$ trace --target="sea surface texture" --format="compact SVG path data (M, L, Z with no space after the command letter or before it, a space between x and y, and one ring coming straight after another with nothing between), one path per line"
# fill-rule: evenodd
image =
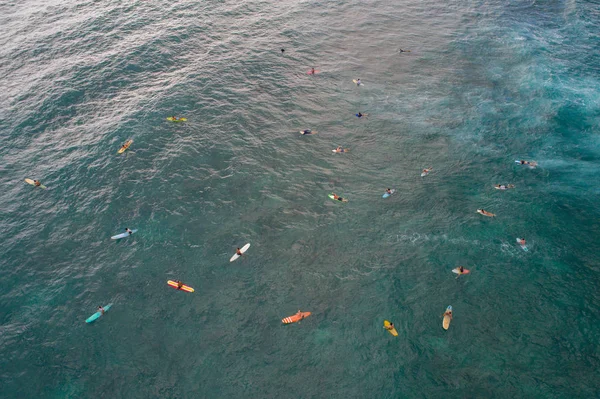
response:
M593 1L399 0L249 1L245 0L161 1L20 0L0 2L0 398L600 398L600 135L600 5ZM299 323L284 325L280 320L300 310L313 313ZM99 305L114 305L93 324L84 323ZM442 313L452 304L455 315L448 330L442 329ZM166 280L180 280L196 290L193 294L171 288ZM229 258L246 243L252 243L248 252L234 263ZM126 228L139 229L132 237L110 240ZM383 320L393 321L398 338L383 330ZM25 183L24 178L40 179L47 191ZM133 146L121 156L116 151L131 137ZM536 169L518 165L515 160L538 161ZM344 204L327 198L332 191L350 201ZM451 270L462 265L471 273L457 277ZM514 190L495 190L494 184L515 184ZM186 117L188 122L170 123L167 116ZM516 237L526 238L528 252L516 244ZM387 187L398 190L391 198L381 198ZM497 215L490 219L475 212L482 208ZM351 149L347 154L331 153L338 146ZM299 135L302 129L316 130L318 135Z

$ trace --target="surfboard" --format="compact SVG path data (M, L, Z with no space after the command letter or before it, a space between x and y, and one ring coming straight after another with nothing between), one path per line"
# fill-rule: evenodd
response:
M240 250L240 251L242 254L246 252L252 244L248 243L247 244L243 246ZM232 262L239 258L241 256L236 253L230 258L230 262Z
M451 317L447 315L444 315L443 320L443 328L446 330L448 330L451 320ZM446 310L447 313L448 311L452 314L453 309L452 306L448 306Z
M187 121L187 118L180 118L176 119L173 117L168 117L166 118L168 121L177 122L183 122Z
M508 184L507 186L506 184L504 188L501 187L501 185L494 185L494 188L500 190L505 190L515 188L515 186L511 184Z
M470 273L470 270L466 269L463 269L463 272L461 273L459 268L458 267L454 269L453 268L452 272L457 274L459 275L463 274L467 274Z
M128 139L118 151L118 154L122 154L123 153L130 147L133 142L133 140L132 139Z
M180 290L192 293L194 292L194 290L193 288L186 285L183 285ZM178 289L178 284L176 281L168 280L167 282L169 286L174 287L172 288Z
M334 153L344 153L349 152L349 149L347 148L345 149L340 150L342 151L338 151L335 149L331 151Z
M477 212L478 213L485 216L490 217L495 217L496 215L492 213L482 210L483 209L478 209Z
M520 242L521 238L517 237L516 240L516 241L525 252L529 251L528 250L528 249L527 245L521 245Z
M364 83L360 82L359 82L355 79L353 79L353 84L354 82L357 86L364 85Z
M387 320L384 320L384 327L388 332L394 336L398 336L397 330L394 328L390 329L386 329L392 324Z
M25 178L24 181L29 184L35 186L35 184L34 180L27 178ZM47 189L47 187L43 185L39 185L41 186L36 186L43 189Z
M395 189L391 189L391 194L386 192L382 195L382 198L387 198L394 194L396 191Z
M92 315L87 319L84 321L87 323L91 323L98 319L98 318L102 316L102 312L100 311L98 311ZM103 307L105 313L110 309L113 304L112 303L104 306Z
M111 237L111 239L115 240L127 237L132 234L137 232L139 230L135 229L130 230L132 231L131 234L129 232L125 232Z
M311 315L311 312L302 312L298 313L296 314L282 319L282 323L287 324L294 323L299 321Z
M340 202L345 203L349 201L347 199L343 199L342 201L339 200L334 198L333 194L329 194L328 197L336 202Z
M305 133L304 131L300 131L300 134L303 135L311 135L319 133L316 131L312 131L309 133ZM309 130L308 128L307 130Z

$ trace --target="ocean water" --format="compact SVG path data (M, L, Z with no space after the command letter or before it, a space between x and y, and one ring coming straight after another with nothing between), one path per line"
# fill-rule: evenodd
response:
M600 9L594 1L355 1L122 1L25 0L0 3L0 209L0 398L600 398L599 372L600 172ZM309 318L288 326L280 321L300 309L313 312ZM83 322L101 304L115 305L93 325ZM179 279L196 289L192 295L167 287L167 279ZM448 331L441 329L441 315L452 304L455 316ZM246 242L253 244L245 257L231 264L227 259ZM129 226L139 233L118 242L109 239ZM393 321L400 335L395 339L382 328L384 318ZM49 189L44 191L24 183L23 178L40 179ZM538 161L535 170L514 164L516 158ZM450 270L462 264L472 272L457 279ZM326 197L332 191L349 199L348 204L335 203ZM135 142L123 156L115 153L128 137ZM528 253L515 244L515 237L527 238ZM486 219L474 211L481 207L498 215ZM497 183L514 183L515 190L494 190ZM399 191L389 199L380 198L387 186ZM189 119L177 124L164 120L172 114ZM300 136L299 129L317 129L318 135ZM338 144L352 150L346 154L331 153ZM419 171L431 165L434 172L422 179ZM313 65L322 72L315 76L305 74ZM352 116L358 112L369 113L368 120Z

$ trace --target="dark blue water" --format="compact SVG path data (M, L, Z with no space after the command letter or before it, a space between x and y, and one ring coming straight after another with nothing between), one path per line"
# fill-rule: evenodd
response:
M414 1L142 2L0 2L0 183L0 398L448 398L599 398L599 356L600 189L599 4L579 1L448 2ZM300 309L313 313L300 323L284 326L280 320ZM84 322L101 304L115 305L93 325ZM166 280L182 280L196 290L190 294L171 289ZM252 245L245 257L231 264L228 258L247 241ZM455 316L448 330L442 330L442 314L452 304ZM136 234L118 242L109 239L127 227L140 229ZM382 328L384 318L393 321L399 334L395 339ZM513 163L520 158L539 162L535 170ZM472 272L457 279L451 270L461 264ZM350 199L345 205L326 198L331 191ZM24 178L40 179L48 191L25 184ZM115 154L128 137L135 141L124 155ZM188 118L184 124L165 121L171 114ZM514 240L525 236L530 251L524 252ZM389 199L380 198L387 186L399 191ZM480 207L498 215L493 219L476 214ZM496 191L493 184L510 184L516 189ZM348 154L332 154L337 145L351 149ZM302 137L297 131L309 128L320 133ZM422 179L421 169L432 166L434 171ZM313 66L322 72L314 77L305 73Z

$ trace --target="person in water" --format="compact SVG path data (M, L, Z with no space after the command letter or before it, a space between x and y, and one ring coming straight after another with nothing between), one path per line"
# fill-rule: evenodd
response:
M391 195L392 193L391 189L389 188L387 188L386 191L386 193Z
M241 248L237 248L236 250L236 254L239 256L242 256L243 254L240 249Z
M315 74L315 68L313 68L315 67L311 68L310 74Z
M281 52L282 54L286 51L285 50L284 48L281 48Z
M39 187L40 185L41 187L41 182L37 180L34 180L34 185Z
M105 311L103 307L101 305L100 307L99 305L98 310L101 314L102 315L104 315Z
M128 234L129 232L129 235L133 234L133 231L128 228L125 228L125 230Z
M360 118L364 115L360 112L355 115L359 118Z
M343 198L339 196L334 193L332 193L332 194L334 198L334 200L343 201L344 201L344 198Z
M389 330L393 330L394 328L394 324L390 322L390 325L388 326L384 326L385 329Z
M361 79L357 79L356 82L357 87L359 85L361 85Z

